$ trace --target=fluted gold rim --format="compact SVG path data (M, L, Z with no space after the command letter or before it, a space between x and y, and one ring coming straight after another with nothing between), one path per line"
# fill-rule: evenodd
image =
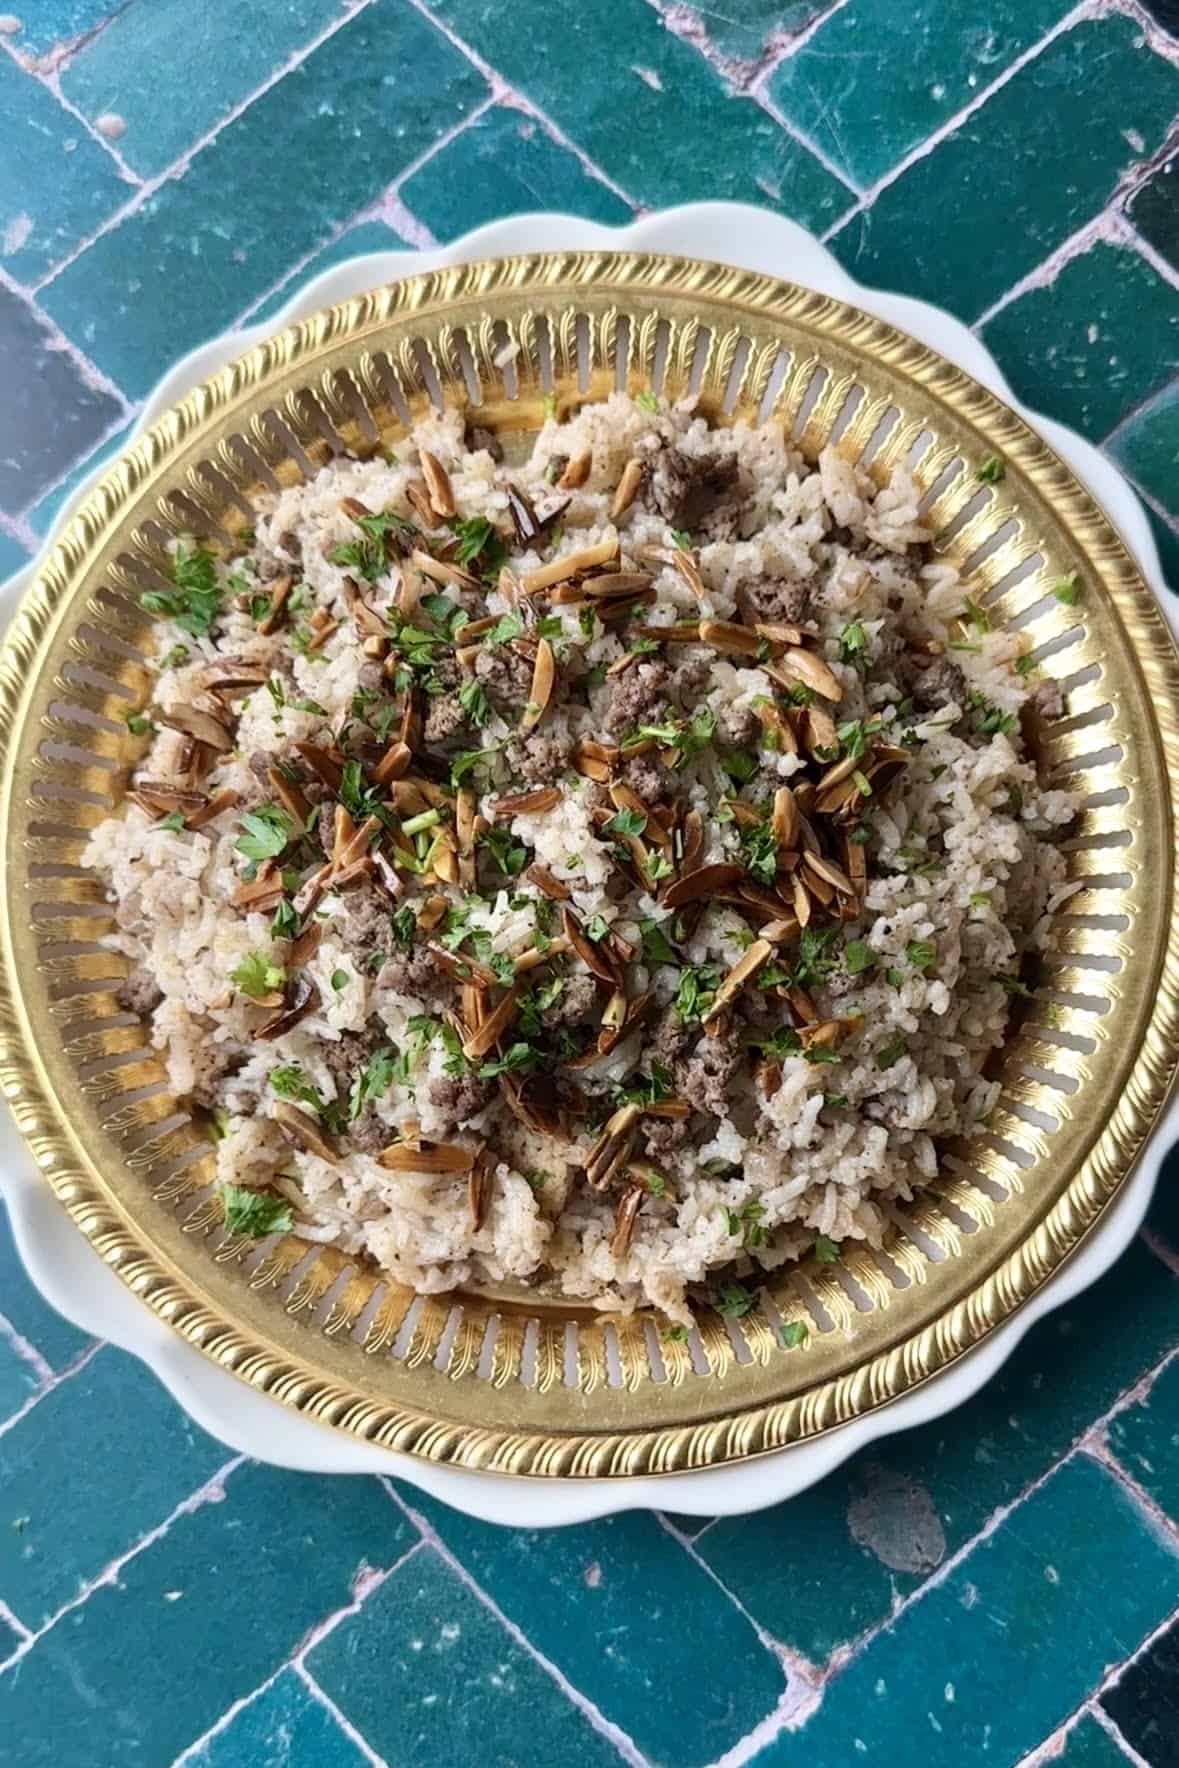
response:
M223 1366L299 1411L370 1441L463 1466L524 1475L597 1476L678 1471L756 1455L843 1424L910 1390L972 1348L1052 1275L1094 1225L1131 1168L1174 1079L1178 976L1172 918L1179 669L1172 640L1122 541L1061 460L1002 402L926 347L838 301L751 273L685 259L599 252L504 259L415 276L307 318L240 358L165 414L110 471L62 533L22 605L0 657L3 990L0 994L0 1075L20 1127L56 1193L105 1259L152 1309ZM175 495L216 503L201 461L231 479L232 437L273 409L298 439L314 432L307 400L343 434L354 419L342 375L374 410L385 393L390 423L427 402L430 375L460 395L473 360L489 421L526 428L539 406L544 330L558 383L570 397L599 397L615 376L638 385L665 351L668 376L686 378L704 331L703 397L718 412L728 391L740 412L767 398L783 346L792 352L776 407L800 416L803 445L815 446L843 416L853 383L868 396L842 433L865 442L869 417L898 407L901 419L877 457L926 431L933 439L918 468L955 556L965 558L1005 516L1019 528L979 565L1005 617L1025 620L1076 708L1050 758L1089 790L1081 894L1052 954L1046 997L1103 1000L1103 1011L1055 1005L1056 1025L1093 1043L1088 1054L1051 1042L1039 1002L1021 1030L993 1134L915 1210L889 1253L897 1284L870 1258L852 1257L842 1273L808 1272L810 1306L826 1324L801 1351L783 1352L770 1315L727 1326L706 1316L697 1346L652 1342L649 1320L580 1324L567 1386L561 1309L529 1331L505 1304L468 1294L456 1325L450 1305L388 1293L366 1320L373 1284L338 1261L302 1274L303 1247L290 1239L249 1270L244 1248L216 1246L187 1161L198 1147L165 1093L136 1096L159 1081L135 1027L90 1029L67 986L101 1008L117 971L90 950L99 898L77 867L78 839L44 832L67 814L83 830L87 803L53 797L51 786L107 797L125 761L123 736L54 711L62 695L113 727L109 691L87 693L69 665L97 654L124 689L135 679L85 634L89 624L130 644L137 617L120 592L149 518L176 526ZM938 482L951 460L1003 457L1009 477L988 510L973 514L970 485ZM1053 570L1079 567L1093 592L1081 629L1058 607L1040 608ZM1021 547L1041 559L1022 579L1011 568Z

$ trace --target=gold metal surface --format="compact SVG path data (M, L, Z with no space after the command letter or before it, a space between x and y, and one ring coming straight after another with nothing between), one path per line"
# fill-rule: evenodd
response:
M0 996L0 1078L32 1153L75 1222L140 1299L228 1370L305 1414L375 1442L468 1467L549 1476L629 1475L715 1465L818 1434L904 1393L970 1349L1047 1279L1093 1226L1127 1174L1170 1088L1176 1059L1177 957L1173 914L1179 661L1163 621L1115 531L1061 461L1001 402L923 346L839 302L758 275L690 260L598 252L517 258L443 270L382 288L301 322L238 360L168 413L121 458L63 532L19 611L0 659L3 992ZM570 407L620 386L698 393L711 417L772 415L812 457L829 438L880 475L910 457L943 553L967 568L995 618L1022 627L1067 695L1066 716L1049 733L1042 766L1081 794L1084 814L1066 846L1078 892L1055 914L1041 980L1002 1052L1003 1096L986 1129L947 1153L942 1179L902 1211L883 1254L855 1248L836 1267L811 1265L771 1281L764 1304L739 1322L705 1314L688 1343L668 1336L651 1316L612 1320L511 1292L420 1298L291 1235L273 1247L226 1239L210 1196L208 1149L165 1084L161 1065L113 998L127 965L97 943L111 919L99 882L79 866L87 832L119 803L133 755L124 715L149 696L139 595L169 533L241 525L251 493L306 470L302 446L316 436L347 446L396 435L439 394L519 443L538 425L546 390ZM1051 593L1052 580L1074 570L1085 587L1080 605L1066 608ZM1008 466L1000 486L981 485L975 472L993 454ZM807 1343L786 1350L780 1320L807 1320Z

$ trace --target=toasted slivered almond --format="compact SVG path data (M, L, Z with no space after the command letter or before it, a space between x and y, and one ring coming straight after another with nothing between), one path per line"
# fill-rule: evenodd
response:
M840 784L847 780L861 767L862 759L852 755L848 755L828 768L816 783L816 803L820 802L819 797L831 788Z
M788 786L782 786L776 790L773 804L772 825L775 841L780 851L793 847L799 828L799 814L793 790Z
M681 867L684 874L690 874L697 870L705 845L705 829L703 817L698 809L692 809L685 816L683 826L683 841Z
M761 826L763 819L757 808L743 800L727 798L722 801L725 811L738 826L749 828Z
M419 449L419 459L431 506L437 517L444 520L454 518L457 512L450 477L436 456L426 449Z
M601 743L594 739L582 738L578 745L579 751L593 758L612 764L616 763L620 759L621 751L617 745Z
M412 752L408 744L398 741L391 744L373 770L372 777L375 783L382 786L403 776L408 769L412 760Z
M473 1032L478 1030L485 1020L487 1000L485 991L474 982L467 980L462 985L460 999L463 1024L468 1031Z
M662 625L640 625L635 628L638 638L660 642L699 643L699 621L683 621Z
M476 1032L472 1033L463 1047L463 1053L468 1061L485 1056L513 1021L517 1012L520 989L514 982Z
M782 944L796 936L798 931L797 923L791 918L782 917L764 924L759 931L759 937L774 945Z
M803 636L800 628L794 624L773 622L755 622L753 628L757 635L773 645L782 644L796 647L800 645Z
M837 1048L847 1036L861 1027L864 1021L860 1015L850 1015L843 1018L826 1021L805 1027L798 1034L805 1049L826 1048Z
M331 864L326 864L303 883L293 899L294 908L300 916L305 916L316 905L326 889L332 876Z
M576 751L571 761L575 771L597 783L606 783L611 778L612 767L605 762Z
M280 872L273 861L264 861L254 879L237 884L232 896L233 905L239 907L253 907L258 900L266 897L276 890L281 897L282 891L282 881Z
M727 1007L714 1017L710 1018L703 1028L705 1036L711 1039L716 1039L728 1035L731 1025L731 1013Z
M304 975L287 984L283 1007L277 1014L255 1030L254 1037L261 1041L271 1041L285 1035L320 1004L321 996L316 984Z
M616 1259L622 1258L630 1246L639 1212L648 1194L647 1187L632 1184L621 1196L616 1210L614 1227L609 1246L611 1256Z
M780 754L793 755L798 754L798 741L793 727L778 705L767 697L753 709L768 736L772 733L772 745Z
M553 808L560 802L561 794L557 787L544 787L521 793L509 795L497 801L492 811L493 821L505 821L517 815L540 813Z
M536 947L529 948L513 959L516 973L525 973L538 966L548 963L571 949L570 942L562 934L551 939L548 945L543 950Z
M862 896L866 890L867 878L867 865L864 844L846 838L844 842L844 850L846 870L857 896Z
M535 570L523 574L520 581L523 594L530 596L581 573L589 572L618 556L619 546L617 532L611 529L603 540L595 544L566 554Z
M833 719L826 709L815 703L802 710L800 718L804 746L812 755L821 750L826 753L838 746L837 730Z
M419 479L408 482L405 488L405 495L415 513L426 528L432 528L437 525L438 519L431 503L425 483Z
M825 879L809 869L799 873L803 880L811 897L823 908L829 908L836 899L837 893L834 887Z
M349 576L344 579L343 594L346 604L361 635L376 637L384 640L387 636L387 630L381 616L366 603L355 579Z
M736 864L721 862L707 865L682 875L672 883L665 893L662 900L667 907L677 908L683 904L712 895L715 891L728 885L735 884L744 876L743 868Z
M691 1101L685 1098L671 1097L642 1107L642 1115L667 1120L683 1120L691 1116L693 1109Z
M734 622L705 619L699 623L699 635L701 642L724 654L753 658L757 657L762 643L751 630Z
M375 1158L386 1170L429 1174L460 1173L470 1171L478 1151L458 1144L422 1142L418 1147L401 1141L381 1151Z
M337 804L333 829L333 842L330 861L334 869L345 865L345 852L356 833L356 825L350 813L343 804Z
M191 829L198 829L209 823L225 811L237 805L240 801L240 794L234 788L224 788L215 794L200 808L188 812L185 817L186 826Z
M606 676L612 678L622 675L638 664L640 657L639 653L634 651L625 652L606 667Z
M525 875L526 879L534 884L543 894L552 899L562 901L568 900L571 894L569 887L557 878L545 867L538 862L531 865Z
M563 926L565 935L572 948L596 977L614 987L618 987L619 979L617 968L607 952L586 937L576 915L567 906L563 911Z
M422 813L431 807L417 779L402 778L391 782L389 799L400 817L406 819Z
M625 465L613 498L610 514L612 520L617 520L632 506L643 484L646 468L640 460L632 458Z
M645 818L644 836L647 840L665 851L671 851L672 843L670 832L658 814L650 809L639 795L622 782L613 782L609 788L609 795L616 809L620 811L628 810Z
M268 611L258 623L257 628L258 633L264 636L269 636L275 631L293 586L293 577L289 575L274 579L269 586L270 601Z
M702 1023L707 1024L728 1007L744 986L768 960L773 951L772 943L760 937L750 946L720 984L712 1002L702 1016Z
M849 895L855 894L854 888L846 873L832 861L821 854L805 852L803 856L803 864L813 873L833 887L838 892Z
M612 994L602 1012L601 1025L608 1030L616 1031L621 1029L627 1018L628 999L623 989L617 987Z
M346 496L340 499L339 506L340 510L355 521L371 516L374 512L360 500L351 496Z
M297 832L301 832L305 829L310 812L310 806L306 798L298 786L289 781L279 768L272 767L267 770L267 780L275 796L297 825Z
M423 727L423 719L419 692L412 686L406 691L404 704L398 732L398 741L407 746L413 751L417 749L422 741Z
M782 653L777 666L787 678L787 686L790 678L800 681L818 695L837 704L843 699L843 687L825 662L813 652L797 647L788 647ZM783 679L781 673L774 678Z
M211 664L202 677L202 684L223 694L238 688L259 686L265 683L270 675L268 670L238 657L226 656Z
M330 751L315 743L297 741L292 745L295 751L317 777L334 793L339 790L343 775L344 757L337 751Z
M322 939L324 928L324 922L314 919L291 944L288 954L288 966L295 968L305 965L318 949Z
M344 846L337 861L333 860L342 872L346 871L367 855L374 836L382 829L381 819L373 813L359 827L355 827L353 833ZM340 817L343 807L337 807L337 827Z
M595 610L601 623L608 628L626 624L642 606L654 600L656 592L653 587L633 596L594 602Z
M339 622L329 618L314 629L308 638L305 647L306 654L312 654L320 649L327 639L339 627Z
M151 812L178 810L198 812L208 804L207 794L196 789L178 785L171 782L140 779L135 782L135 793L145 809Z
M763 1096L768 1099L778 1091L782 1078L782 1068L780 1063L762 1061L755 1065L754 1076Z
M423 931L433 931L445 917L450 906L447 898L440 894L433 894L427 898L418 914L418 926Z
M698 600L704 600L706 593L706 588L701 575L696 554L683 548L677 547L672 554L672 563L688 587Z
M551 701L556 679L556 663L551 645L547 639L541 638L538 642L528 703L520 720L519 729L525 731L532 729L540 722Z
M475 844L475 833L474 826L477 809L477 800L473 791L466 787L460 787L456 793L455 804L455 832L460 854L469 855L473 853Z
M156 723L191 737L220 753L226 753L234 747L233 732L211 714L191 707L182 707L166 712L158 709L154 714Z
M481 590L479 580L460 566L449 561L437 559L422 549L415 549L411 556L411 561L424 575L441 584L471 591Z
M490 1200L494 1167L485 1143L478 1150L470 1170L468 1185L468 1207L473 1229L478 1232L485 1219Z
M793 1012L800 1023L804 1025L812 1025L817 1023L819 1018L818 1010L809 992L800 986L794 985L786 989L786 998Z
M640 1106L628 1103L615 1112L607 1122L588 1154L585 1169L587 1182L595 1189L605 1189L614 1173L629 1159L640 1114Z
M595 601L610 600L633 597L652 588L653 579L648 573L619 571L589 576L582 579L578 586L581 593Z
M338 1160L338 1151L328 1136L324 1133L315 1119L290 1101L280 1099L274 1103L272 1117L287 1142L304 1151L312 1153L330 1162Z
M810 922L812 910L812 901L811 896L801 876L796 874L790 886L790 895L795 914L801 927L805 928Z
M569 459L563 473L556 483L561 490L570 490L580 488L587 481L592 465L592 453L588 451L580 455Z

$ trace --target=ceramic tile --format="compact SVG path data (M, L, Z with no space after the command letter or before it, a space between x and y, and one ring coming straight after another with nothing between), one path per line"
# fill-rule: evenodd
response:
M1122 1675L1112 1689L1102 1696L1101 1705L1113 1720L1122 1736L1150 1768L1173 1768L1179 1757L1179 1626L1173 1626L1157 1638Z
M305 1768L362 1768L371 1760L341 1727L338 1721L293 1670L286 1670L235 1714L228 1726L192 1752L186 1759L185 1768Z
M20 296L0 286L0 378L5 390L0 409L0 508L13 514L34 500L119 414L119 405L111 396L88 385L82 373Z
M1179 382L1166 388L1127 421L1110 443L1110 452L1131 477L1166 508L1179 509Z
M6 1211L0 1206L0 1312L55 1372L59 1372L73 1362L92 1341L46 1303L25 1273L13 1240Z

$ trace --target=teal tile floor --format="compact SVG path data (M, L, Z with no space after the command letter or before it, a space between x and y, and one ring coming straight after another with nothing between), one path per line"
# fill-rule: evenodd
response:
M135 1361L60 1321L29 1286L0 1220L0 1768L342 1768L486 1763L511 1768L856 1767L1177 1767L1179 1742L1179 1155L1175 1153L1143 1236L1097 1287L1032 1330L998 1380L952 1417L880 1444L791 1505L732 1521L634 1515L552 1535L476 1525L388 1480L325 1481L243 1463L193 1425ZM271 314L303 275L361 251L441 241L499 215L543 206L611 223L667 202L727 196L766 204L820 232L857 277L942 302L978 329L1025 401L1083 430L1128 472L1147 503L1168 577L1179 591L1179 0L777 0L591 0L576 9L530 0L21 0L0 31L0 577L31 556L70 487L121 437L159 372L177 355L238 319Z

